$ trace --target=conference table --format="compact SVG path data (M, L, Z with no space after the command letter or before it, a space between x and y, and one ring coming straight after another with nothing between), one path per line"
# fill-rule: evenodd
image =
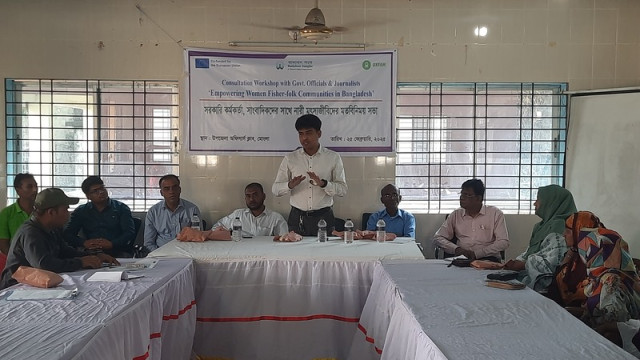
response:
M528 288L520 290L509 290L487 287L484 280L490 271L471 268L447 267L445 260L424 260L419 262L397 261L386 262L376 267L371 291L362 311L357 333L350 349L349 359L595 359L635 359L631 355L604 338L552 301Z
M198 305L193 352L203 358L254 359L345 359L357 330L358 322L373 280L374 269L381 260L424 259L414 240L406 238L398 238L392 242L378 243L368 240L357 240L348 245L333 236L328 242L319 243L315 237L306 237L300 242L274 242L272 237L256 237L238 242L227 241L187 242L172 241L149 254L151 258L184 257L194 259L196 271L195 297Z
M75 297L64 299L9 300L12 296L37 289L21 283L0 292L0 359L136 359L189 359L191 355L195 323L194 275L192 261L188 259L160 259L152 268L131 270L129 274L142 275L138 278L117 282L95 282L86 280L98 270L87 270L61 274L65 281L56 288L37 291L38 296L50 297L44 291L77 290ZM122 259L123 265L137 259Z

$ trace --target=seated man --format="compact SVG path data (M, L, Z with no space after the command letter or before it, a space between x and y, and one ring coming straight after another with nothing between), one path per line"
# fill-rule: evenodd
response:
M368 220L366 226L366 230L376 230L378 220L381 219L385 221L386 228L385 229L387 233L392 233L400 237L406 237L415 238L415 217L410 213L398 208L400 202L402 198L398 189L393 184L389 184L381 189L381 201L385 208L371 215Z
M35 200L35 209L30 219L25 222L16 233L11 245L6 267L0 280L0 290L15 284L16 280L11 277L20 266L27 266L57 272L67 272L76 271L83 268L100 268L103 263L119 264L114 258L106 254L88 255L67 245L62 236L61 229L69 218L68 205L78 203L79 198L71 198L66 196L63 191L57 188L51 188L40 191Z
M14 183L14 187L18 196L18 200L13 204L7 207L0 212L0 250L4 255L8 255L11 240L21 225L28 219L32 212L36 196L38 192L38 186L33 175L28 173L20 173L15 176Z
M181 193L180 180L176 175L171 174L161 177L159 181L160 193L164 199L153 206L149 209L146 215L144 233L144 245L150 252L174 239L183 227L189 227L191 222L191 218L194 214L200 216L200 210L196 205L186 200L180 198Z
M88 250L98 252L103 251L117 257L131 257L133 253L133 244L136 235L134 223L130 209L126 204L110 198L102 180L97 176L89 176L81 185L83 191L90 201L76 208L64 230L65 239L71 246L82 247ZM78 236L81 230L85 238Z
M507 229L503 213L496 207L483 205L485 189L483 182L478 179L469 179L462 184L460 196L460 208L451 213L436 233L433 240L437 246L441 247L447 253L458 255L464 255L469 259L484 259L496 261L500 261L501 257L500 252L506 249L509 245ZM457 244L451 241L457 237Z
M258 183L251 183L245 187L245 201L247 208L237 209L230 214L218 221L211 229L215 229L221 226L227 229L231 229L233 220L238 216L242 223L243 235L248 236L267 236L284 235L288 233L288 226L282 215L276 212L266 209L264 202L266 198L262 185Z

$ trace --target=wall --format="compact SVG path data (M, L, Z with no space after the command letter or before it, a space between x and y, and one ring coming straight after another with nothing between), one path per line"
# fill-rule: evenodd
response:
M337 42L365 42L368 50L398 48L398 81L568 82L573 90L639 85L640 79L640 1L624 0L325 0L319 2L329 25L344 25L349 31L330 40ZM0 78L113 79L140 79L183 80L183 47L229 48L226 43L231 40L258 41L289 41L286 31L273 28L301 24L314 1L288 0L141 0L137 2L126 0L92 1L70 0L0 0L1 34ZM181 176L185 197L198 202L209 222L243 205L242 189L247 182L258 181L270 188L280 161L280 157L193 156L181 151ZM348 196L335 202L337 216L359 219L362 212L379 208L379 196L373 190L394 179L394 158L344 158L349 188ZM526 246L535 216L507 216L514 244L507 254L510 258ZM418 239L428 239L441 223L443 216L418 214ZM288 199L269 196L267 205L285 214L288 210ZM489 26L488 36L484 39L474 38L473 29L478 25ZM0 188L5 188L5 167L0 165ZM0 152L4 152L5 141L0 141ZM4 112L0 112L0 123L4 123ZM136 8L137 3L148 17Z
M571 188L575 197L582 199L581 209L588 209L595 213L608 228L616 230L627 241L632 252L636 254L640 254L640 231L637 214L633 211L640 196L640 189L637 185L640 174L640 168L636 165L640 156L640 145L636 137L640 132L640 88L632 93L614 93L574 97L571 104L572 124L573 130L569 132L568 142L572 144L571 151L567 153L567 158L573 165L566 175L567 186Z

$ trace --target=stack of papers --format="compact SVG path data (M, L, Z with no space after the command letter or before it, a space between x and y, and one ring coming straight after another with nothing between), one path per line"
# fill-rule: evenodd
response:
M91 275L86 281L94 281L115 282L119 282L122 280L129 280L143 277L143 275L137 275L128 273L125 271L98 271Z
M76 297L78 293L77 289L70 290L57 288L59 289L23 289L13 290L5 300L49 300L53 299L62 300L68 300L72 299Z

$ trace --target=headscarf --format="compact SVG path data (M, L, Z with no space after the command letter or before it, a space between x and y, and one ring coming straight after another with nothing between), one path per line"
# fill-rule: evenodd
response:
M553 233L562 234L565 228L565 219L573 213L577 211L572 195L569 191L557 185L547 185L549 186L540 187L538 191L538 199L540 206L536 211L536 215L543 219L542 221L534 225L528 249L524 255L525 260L530 255L540 250L541 243L549 234Z
M587 228L605 228L604 224L600 220L596 215L591 212L587 211L580 211L570 215L566 220L565 225L566 229L572 230L574 246L577 246L579 238L580 233L580 229Z
M556 300L564 306L582 306L586 300L585 288L586 284L584 281L587 277L587 272L586 261L580 257L576 251L570 249L569 256L563 261L555 278L556 287L559 292L559 296ZM581 229L586 229L596 230L599 228L606 229L599 218L592 213L587 211L581 211L570 215L565 222L565 227L572 231L573 242L572 247L577 248L581 233Z

